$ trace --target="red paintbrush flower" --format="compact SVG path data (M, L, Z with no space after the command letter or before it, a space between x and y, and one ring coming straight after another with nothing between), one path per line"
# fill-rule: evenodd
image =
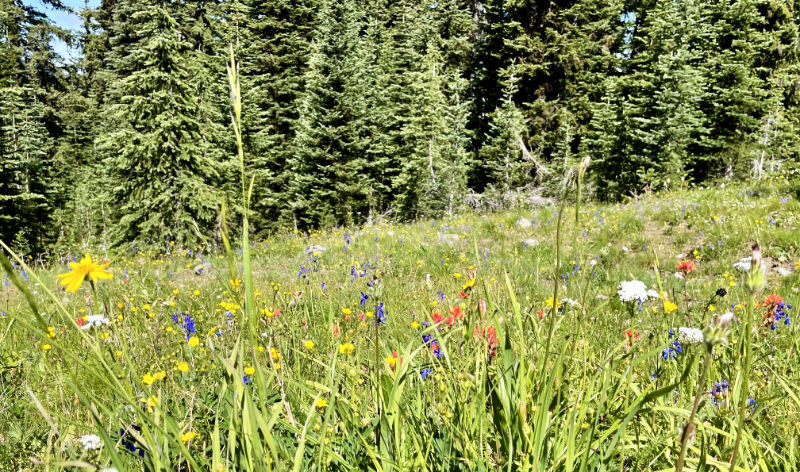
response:
M675 269L683 274L684 276L695 269L695 265L694 261L690 260L682 261L675 266Z

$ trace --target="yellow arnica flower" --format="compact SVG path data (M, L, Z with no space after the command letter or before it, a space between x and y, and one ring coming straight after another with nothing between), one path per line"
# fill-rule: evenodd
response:
M66 290L72 292L76 292L80 287L83 281L88 280L95 282L99 279L108 279L112 278L112 274L104 269L110 265L110 262L103 264L92 260L90 255L86 253L86 256L78 262L70 262L71 271L57 276L58 278L62 279L60 283L66 286Z
M319 408L323 408L327 406L327 402L325 399L321 398L317 398L316 402L316 406Z
M351 343L346 343L344 344L340 344L339 347L339 353L342 354L351 354L354 350L354 345Z
M199 340L197 337L193 336L189 338L188 343L191 347L195 347L199 345Z
M665 299L663 305L665 313L670 313L675 310L677 309L677 305L674 303L670 301Z
M190 370L189 366L187 362L179 362L176 367L177 369L178 370L182 372L187 372Z
M472 288L476 283L476 278L473 278L468 281L462 286L462 290L467 290L468 288Z
M197 432L190 431L180 435L180 440L183 442L188 442L195 438L197 436Z
M315 345L315 342L312 340L306 340L304 343L305 348L310 350L314 349Z
M246 366L244 369L244 373L247 375L252 375L256 372L255 371L254 367L250 366Z

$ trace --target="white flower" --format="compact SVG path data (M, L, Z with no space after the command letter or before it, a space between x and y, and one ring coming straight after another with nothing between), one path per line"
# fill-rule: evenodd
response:
M100 471L98 472L119 472L117 468L113 467L108 467L110 468L106 468L100 469Z
M101 439L97 435L93 434L86 434L88 435L81 436L78 440L84 450L93 450L100 449L102 445Z
M702 330L695 328L683 327L679 327L678 330L677 341L682 344L698 344L703 342L705 338L704 337Z
M620 287L617 293L621 302L625 303L637 301L643 303L650 299L658 298L658 293L654 290L648 290L643 282L636 280L624 281L620 283Z
M102 315L88 315L85 324L80 328L86 330L90 329L95 326L109 325L109 319Z
M683 274L679 272L675 272L674 275L675 278L680 279L684 279L684 278Z
M597 262L597 260L595 259L591 259L589 262L590 266L596 266Z
M563 298L562 301L572 306L576 306L580 304L579 303L573 299L569 298Z
M599 295L596 295L596 299L603 300L607 300L608 298L609 297L601 294L597 294Z
M733 320L734 316L733 312L729 311L725 313L720 315L717 319L717 324L721 327L727 327Z
M752 257L746 257L733 264L733 267L739 271L749 273L752 263ZM762 259L762 270L766 275L766 264Z

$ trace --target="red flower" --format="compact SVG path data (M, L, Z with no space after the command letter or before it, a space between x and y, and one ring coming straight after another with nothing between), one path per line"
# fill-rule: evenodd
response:
M772 326L775 322L777 304L784 302L784 298L777 294L771 294L766 297L762 303L757 306L767 308L764 314L764 318L761 322L761 326Z
M451 315L448 319L448 323L451 324L458 321L466 315L466 313L461 310L458 306L454 306L450 308L449 314Z
M458 296L461 298L465 299L468 298L469 295L464 291L462 290L459 294Z
M437 312L433 312L431 315L431 317L433 320L435 324L439 324L443 322L445 319L442 315Z
M632 329L628 329L625 331L625 335L628 341L629 346L633 346L632 345L634 341L639 339L641 334L637 331L633 331Z
M86 321L84 318L85 317L78 317L76 320L77 325L82 327L83 326L85 325Z
M694 261L690 260L682 261L675 266L675 269L682 273L684 276L695 269L695 265Z
M492 357L496 356L497 350L498 345L499 347L499 341L494 326L490 326L486 328L481 331L477 325L475 325L473 333L475 337L481 337L486 340L487 344L487 353Z
M537 314L540 320L543 319L544 315L544 313L543 309L539 308L541 309L537 312Z

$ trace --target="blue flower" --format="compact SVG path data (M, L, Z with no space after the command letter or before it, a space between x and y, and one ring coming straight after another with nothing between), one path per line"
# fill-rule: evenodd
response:
M376 321L379 323L385 323L387 319L384 309L384 305L382 301L380 304L376 305Z
M369 297L369 295L368 295L363 292L361 292L359 306L364 306L366 303Z
M724 399L719 398L727 395L729 388L729 382L725 380L721 380L720 382L715 382L713 387L710 393L713 403L718 406L725 403Z
M430 368L425 368L420 371L421 378L424 380L425 379L432 374L432 369Z

